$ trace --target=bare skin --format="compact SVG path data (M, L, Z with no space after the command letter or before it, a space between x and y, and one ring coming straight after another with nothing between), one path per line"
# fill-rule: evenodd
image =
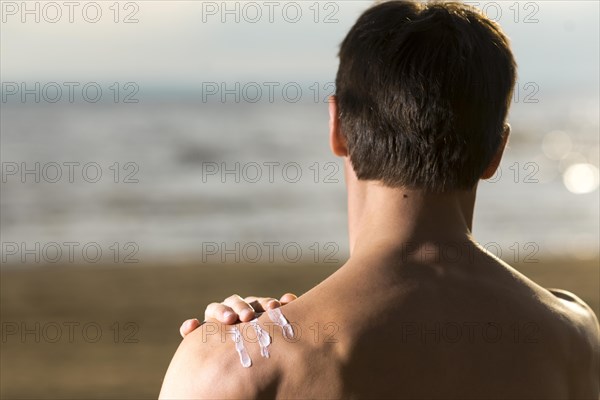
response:
M434 195L416 190L384 187L377 182L358 180L348 159L346 145L339 130L335 100L330 101L330 140L333 153L344 158L347 185L351 255L347 263L326 280L281 309L289 321L295 324L297 340L284 339L280 329L272 329L271 358L262 358L247 323L237 324L240 330L247 333L245 342L253 364L251 368L242 368L230 336L220 335L228 328L211 320L186 336L176 353L165 377L160 397L165 399L200 398L364 398L532 399L599 398L600 331L596 317L585 303L568 292L542 288L478 246L471 235L475 190ZM481 178L493 176L502 156L503 146ZM265 329L269 329L269 316L261 315L258 320ZM505 145L509 132L508 126L504 133Z

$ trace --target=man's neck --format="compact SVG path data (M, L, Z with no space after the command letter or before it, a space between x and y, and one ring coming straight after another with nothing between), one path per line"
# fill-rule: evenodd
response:
M392 188L384 186L378 182L352 180L348 182L348 198L349 232L351 257L372 253L373 249L380 251L394 251L409 244L416 247L441 245L452 242L470 241L475 195L475 191L459 191L437 194L403 188Z

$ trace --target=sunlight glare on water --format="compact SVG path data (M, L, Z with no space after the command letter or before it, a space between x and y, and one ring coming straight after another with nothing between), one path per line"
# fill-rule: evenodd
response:
M565 186L571 193L578 194L583 194L590 193L598 189L599 183L599 171L597 167L591 164L583 163L578 164L574 164L567 168L567 169L563 175L563 182Z

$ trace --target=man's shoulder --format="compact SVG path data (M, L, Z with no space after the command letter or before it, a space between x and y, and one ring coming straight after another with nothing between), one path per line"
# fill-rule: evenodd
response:
M160 395L160 399L203 399L256 398L265 390L264 386L270 381L268 363L266 363L267 368L244 368L241 363L231 331L232 327L216 322L206 322L193 332L186 336L175 353L165 377ZM246 348L253 360L255 359L254 349L247 343Z
M562 289L550 288L548 291L553 294L557 301L557 305L552 308L567 318L563 318L570 325L574 328L575 340L580 340L593 347L589 350L598 352L600 345L600 326L597 318L593 310L581 298L570 292Z
M509 325L527 321L527 325L546 333L548 340L554 339L564 343L565 351L569 349L586 348L591 352L597 352L600 338L600 328L594 311L581 299L573 293L560 289L545 289L529 279L507 264L501 262L491 268L486 268L485 273L472 276L462 272L458 274L447 273L447 277L427 271L434 269L413 268L408 271L417 270L419 275L403 294L411 306L423 304L428 307L442 305L457 311L456 318L465 318L484 313L488 319L507 320Z
M592 393L597 396L600 389L600 326L594 312L584 301L574 294L565 290L552 288L547 290L556 297L559 305L553 308L561 317L562 326L567 334L567 346L570 363L574 390L577 390L576 396L585 397Z
M552 310L562 316L561 320L573 325L576 331L590 338L593 338L597 341L600 336L600 326L597 318L593 310L580 298L574 294L566 290L553 288L546 289L553 295L553 302L550 306Z
M546 289L551 292L554 296L558 298L566 301L572 304L574 304L584 309L588 312L593 314L591 308L580 298L573 293L563 289L551 288Z

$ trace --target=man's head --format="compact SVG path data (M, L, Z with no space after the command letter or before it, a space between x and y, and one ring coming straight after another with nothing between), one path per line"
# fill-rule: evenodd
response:
M339 55L340 63L336 80L336 96L332 106L332 147L337 154L348 155L357 179L379 181L390 187L403 187L438 192L473 188L479 179L493 174L499 162L509 131L505 123L516 75L516 65L507 39L498 26L473 8L459 3L418 3L407 1L390 1L372 7L359 18L342 43Z

